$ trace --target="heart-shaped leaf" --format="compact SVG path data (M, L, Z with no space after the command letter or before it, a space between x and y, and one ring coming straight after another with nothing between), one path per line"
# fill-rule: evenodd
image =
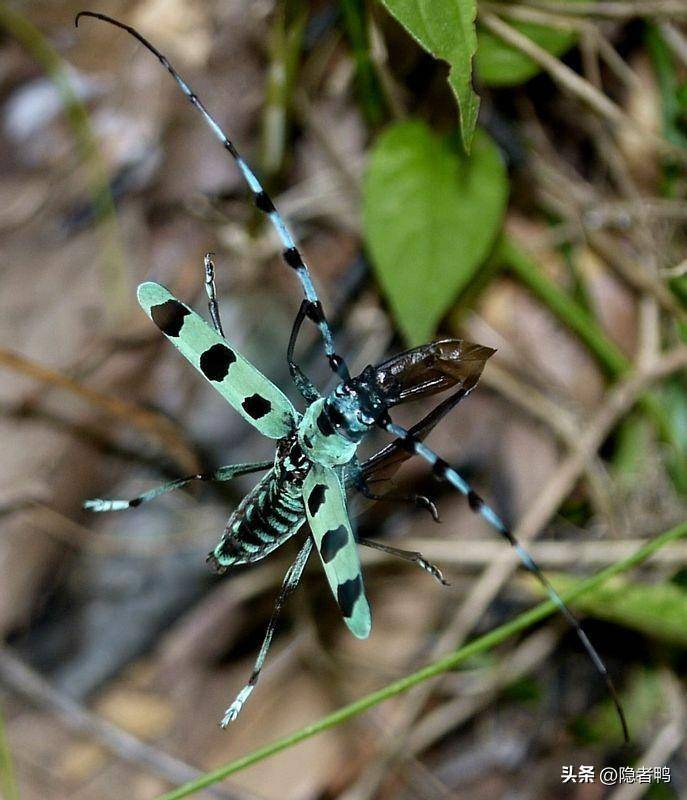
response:
M469 153L476 124L479 105L479 99L472 86L472 60L477 48L477 41L475 28L476 0L380 0L390 13L399 21L421 46L436 58L447 61L450 66L448 81L457 99L460 117L462 140L465 151Z
M363 232L376 276L403 336L410 345L420 344L431 338L439 321L452 306L458 294L473 278L488 254L500 227L508 192L506 171L498 149L484 131L477 129L471 155L466 157L446 140L437 136L421 121L408 121L394 124L380 135L372 148L363 188Z

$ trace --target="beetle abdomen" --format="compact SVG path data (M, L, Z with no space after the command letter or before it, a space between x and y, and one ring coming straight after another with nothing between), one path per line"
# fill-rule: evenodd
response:
M306 519L301 494L291 482L286 491L283 481L279 479L273 467L241 502L229 519L222 537L207 559L219 572L223 572L230 566L248 563L262 559L296 533Z

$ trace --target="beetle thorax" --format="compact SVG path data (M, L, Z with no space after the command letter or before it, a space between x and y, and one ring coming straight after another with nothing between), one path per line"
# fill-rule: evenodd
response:
M323 465L332 467L348 463L353 457L357 448L357 443L347 438L334 427L325 410L326 398L319 398L308 407L303 416L298 428L298 439L305 454L313 461Z
M358 444L387 413L388 403L377 382L374 368L366 367L360 375L340 384L325 398L320 398L309 406L299 426L298 438L308 457L324 466L337 466L350 462L355 452Z

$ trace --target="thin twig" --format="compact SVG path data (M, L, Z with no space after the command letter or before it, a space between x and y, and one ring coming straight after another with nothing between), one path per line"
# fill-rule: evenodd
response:
M671 22L667 20L659 23L659 28L662 35L668 45L674 54L681 62L687 68L687 38L680 29L679 29Z
M589 225L598 228L610 225L617 225L628 227L639 218L643 217L652 220L668 220L682 222L687 221L687 202L669 198L643 197L635 200L606 201L594 207L585 209L585 217Z
M8 368L48 385L59 387L81 398L92 405L154 437L163 443L185 472L194 472L198 470L198 463L194 454L178 433L175 425L161 415L134 404L92 389L60 373L0 346L0 366Z
M491 12L481 11L479 17L481 24L501 39L526 55L538 64L560 85L584 102L604 119L616 126L631 128L653 144L659 152L670 155L682 163L687 162L687 152L681 148L674 145L651 131L644 130L634 119L630 117L613 101L573 70L532 40Z
M526 55L551 75L556 82L582 100L600 115L615 124L633 124L622 109L608 97L583 78L529 38L491 12L480 11L479 18L481 23L499 38Z
M591 31L597 29L594 24L585 19L560 15L547 10L538 9L522 4L510 5L498 2L481 2L479 6L480 12L487 11L522 22L528 22L559 30L572 31Z
M553 430L570 451L577 447L579 427L579 419L558 402L552 400L532 386L525 383L497 363L492 362L489 369L482 377L482 382L502 395L509 401L516 404L527 413ZM585 466L585 475L597 513L611 523L614 517L608 475L599 458L595 455Z
M598 2L579 2L571 3L564 0L527 0L525 5L531 7L567 15L594 16L625 20L635 17L687 17L687 8L682 0L637 0L630 2L623 0L598 0Z
M585 227L586 238L591 248L612 268L640 293L646 293L655 298L659 305L671 315L683 323L687 323L687 312L674 295L661 281L658 276L647 269L622 247L618 245L616 238L606 232Z
M659 273L662 278L670 279L683 277L683 276L687 275L687 258L673 267L661 269Z
M499 257L527 288L543 301L568 329L574 332L596 358L608 375L615 377L626 372L629 367L629 361L615 343L609 339L601 328L587 311L570 297L553 281L548 277L513 238L504 235L499 242L497 251Z
M535 559L543 568L560 569L609 565L626 557L637 549L641 542L635 538L606 541L587 540L580 538L571 541L533 541L528 548ZM403 546L408 549L421 552L430 561L443 565L450 564L453 570L469 570L501 562L506 563L511 560L511 554L500 541L463 539L458 547L451 539L405 536L401 530L398 538L403 541ZM687 563L687 544L681 542L667 548L656 557L656 562L674 566ZM392 563L389 556L379 551L365 550L362 554L363 564ZM408 523L409 530L417 526Z
M0 680L8 687L59 717L67 727L79 733L91 736L115 754L126 761L140 765L173 784L198 778L199 771L182 761L142 741L133 735L88 710L79 703L58 691L5 647L0 647ZM225 789L213 789L210 795L228 800L250 800L245 792Z
M583 77L601 92L603 85L599 59L599 44L598 37L594 36L595 26L591 26L591 29L587 29L581 32L579 39L579 47L582 59Z
M641 85L641 79L626 62L603 34L599 28L594 27L592 35L595 37L599 51L601 57L616 76L628 86L633 89L638 89Z
M687 312L658 276L646 269L623 247L618 244L616 237L600 229L597 214L600 204L597 198L592 195L590 187L582 182L572 173L569 165L562 163L546 138L531 125L539 145L546 151L547 159L533 152L530 162L533 172L546 188L538 192L546 205L567 220L574 219L590 247L631 286L640 293L647 293L656 298L660 306L682 322L687 323Z

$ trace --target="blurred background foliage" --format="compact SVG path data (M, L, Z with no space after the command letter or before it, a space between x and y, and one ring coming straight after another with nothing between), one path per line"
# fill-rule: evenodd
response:
M350 640L315 563L289 606L259 690L232 731L222 733L215 722L248 673L292 549L290 544L259 565L219 579L208 573L203 560L250 481L189 491L122 515L87 517L79 508L87 496L129 496L159 481L226 463L270 457L270 447L213 395L140 314L133 292L140 280L158 279L195 307L203 308L202 256L215 250L224 327L247 356L290 393L284 350L300 296L271 231L249 203L240 175L157 62L125 34L89 19L74 30L75 4L0 2L0 233L2 244L0 399L3 464L0 499L0 790L6 798L150 798L320 717L505 623L541 598L535 585L516 571L507 548L420 464L408 463L394 481L437 498L443 523L391 503L351 503L361 533L417 549L441 565L453 586L444 590L414 568L370 552L362 556L376 625L368 643ZM687 486L687 7L683 0L306 0L203 2L102 0L92 7L139 27L178 67L260 174L301 241L343 349L355 368L439 335L459 336L497 348L476 391L428 440L489 498L562 588L630 556L646 541L684 521ZM633 742L624 747L603 683L561 621L554 617L474 655L451 672L239 773L211 790L220 797L369 800L417 798L682 797L687 794L685 679L687 546L674 541L643 565L577 599L575 606L615 677L630 718ZM562 766L670 766L671 783L608 788L561 782ZM315 334L300 358L324 388L329 378ZM427 407L399 408L399 422L412 425Z

